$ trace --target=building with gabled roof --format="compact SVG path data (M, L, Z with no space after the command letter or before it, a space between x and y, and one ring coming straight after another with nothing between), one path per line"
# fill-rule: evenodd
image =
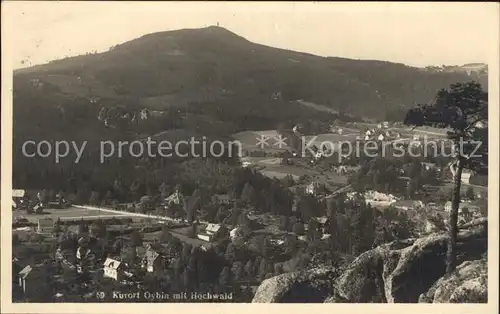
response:
M222 225L218 224L209 223L206 227L204 231L205 232L198 233L197 236L200 239L204 241L209 242L213 241L220 233L222 229Z
M163 259L162 255L158 252L157 251L152 249L153 248L148 248L146 251L144 256L142 260L142 267L146 269L147 272L153 272L162 269L163 263L162 264Z
M178 191L175 192L166 198L164 199L164 203L168 206L172 205L173 204L184 206L185 200L185 199L182 193Z
M39 296L48 288L44 286L46 283L46 271L42 265L34 265L36 266L26 265L18 274L19 284L25 296L29 298Z
M106 258L106 259L103 265L104 275L104 277L111 278L115 280L120 281L123 279L124 273L123 269L123 265L121 262L111 258Z

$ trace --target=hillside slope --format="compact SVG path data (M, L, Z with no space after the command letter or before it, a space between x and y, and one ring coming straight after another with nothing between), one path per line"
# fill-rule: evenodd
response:
M290 100L302 100L329 107L342 113L374 118L384 118L387 112L394 108L407 107L420 102L430 102L437 90L455 82L475 79L486 85L486 77L455 73L434 72L393 63L377 61L364 61L320 56L274 48L253 43L223 28L213 26L201 29L187 29L150 34L116 46L104 53L84 55L51 62L47 64L19 70L14 73L14 104L15 132L31 127L30 122L34 119L42 123L45 118L48 127L58 127L60 108L66 108L66 114L74 109L73 117L78 123L87 124L86 117L96 117L100 107L119 104L132 109L147 108L159 110L189 106L200 114L210 116L209 120L230 121L249 128L270 128L277 121L300 117L315 110L301 106ZM81 104L85 109L73 108ZM68 124L74 126L72 119ZM70 130L61 126L66 132ZM33 130L27 133L37 133Z

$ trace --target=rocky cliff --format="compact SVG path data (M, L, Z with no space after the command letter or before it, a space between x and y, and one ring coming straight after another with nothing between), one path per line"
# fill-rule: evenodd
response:
M487 249L487 219L480 219L460 227L457 246L459 265L452 276L445 276L447 241L447 234L433 234L426 237L388 243L366 252L357 257L346 269L340 272L333 269L316 269L295 273L289 273L267 279L259 287L253 299L253 303L320 302L344 303L348 302L361 303L373 302L378 303L446 302L485 302L487 298L487 263L485 258Z

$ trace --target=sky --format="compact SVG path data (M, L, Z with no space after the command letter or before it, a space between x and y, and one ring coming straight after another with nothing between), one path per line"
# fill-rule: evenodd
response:
M390 61L416 66L439 65L459 65L478 62L486 63L499 45L498 31L499 5L495 3L366 3L353 2L349 3L239 2L235 3L195 2L73 2L67 1L42 2L2 1L2 32L8 32L10 54L14 59L13 67L18 68L45 63L52 60L94 51L106 51L111 46L125 42L149 33L186 28L199 28L218 24L253 42L276 47L327 56Z

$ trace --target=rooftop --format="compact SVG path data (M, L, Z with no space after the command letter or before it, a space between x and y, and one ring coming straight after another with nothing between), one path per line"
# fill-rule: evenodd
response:
M118 269L120 267L121 263L121 262L110 258L106 258L105 262L104 263L104 267L112 268L114 269Z

